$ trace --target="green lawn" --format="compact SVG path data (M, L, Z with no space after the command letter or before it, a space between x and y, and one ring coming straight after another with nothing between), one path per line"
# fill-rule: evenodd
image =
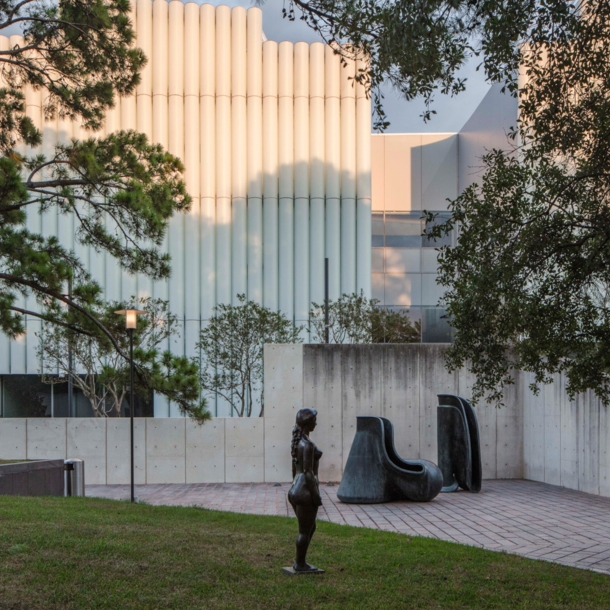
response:
M196 608L390 609L519 608L533 609L566 608L610 608L610 576L439 541L336 525L320 522L310 553L310 560L328 571L324 576L290 577L280 573L280 567L292 564L296 525L295 519L251 516L179 507L156 507L92 499L72 498L17 498L0 496L0 609L175 608L181 610Z
M6 464L19 463L26 462L30 460L0 460L0 465Z

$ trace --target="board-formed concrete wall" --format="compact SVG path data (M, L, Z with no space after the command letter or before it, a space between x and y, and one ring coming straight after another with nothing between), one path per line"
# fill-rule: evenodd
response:
M296 411L304 406L319 410L319 425L311 437L325 453L320 465L321 480L339 480L354 437L357 415L377 415L389 418L394 423L396 447L404 458L423 458L437 462L437 393L452 393L470 399L473 378L466 370L448 373L444 366L444 354L448 345L414 344L410 345L340 345L266 346L265 357L266 402L273 407L274 425L285 438L290 432ZM592 393L581 394L571 401L565 391L565 379L558 375L552 384L542 387L537 396L531 391L532 375L520 372L515 375L515 384L506 388L503 408L482 404L475 407L479 423L484 478L525 478L610 497L610 414ZM285 448L284 457L276 460L284 477L288 476L289 459ZM298 379L302 368L302 400Z
M335 345L265 346L265 376L266 410L284 439L289 437L298 408L309 407L319 410L318 426L311 437L325 454L320 463L320 479L340 481L356 430L356 415L373 415L386 417L394 423L396 447L400 455L408 459L426 459L437 462L437 393L449 393L469 397L473 380L467 372L448 373L444 367L443 353L448 346L431 344L411 344L407 345ZM500 410L488 405L476 407L480 430L484 478L522 478L523 472L522 413L517 395L521 390L518 383L507 396L506 407ZM290 478L290 460L284 448L284 458L276 460L282 478Z
M291 477L290 437L297 411L305 406L319 410L319 425L311 437L324 453L320 466L321 481L339 481L354 437L357 415L379 415L389 418L395 425L395 441L399 454L408 459L424 458L437 462L437 393L453 393L470 399L473 377L466 371L448 373L444 366L445 345L416 344L408 345L269 345L265 347L265 418L215 418L201 426L186 418L139 418L135 420L135 462L137 483L211 483L288 482ZM531 376L520 372L506 392L502 409L483 404L475 407L479 422L484 478L526 478L610 497L610 416L592 394L579 395L571 402L565 392L565 380L559 377L535 396L529 388ZM0 459L85 459L87 484L127 484L129 480L129 419L8 419L0 419Z
M523 432L524 446L524 478L561 486L603 496L610 497L610 413L592 392L577 395L574 400L570 400L565 391L565 378L556 375L553 383L542 387L538 396L534 396L526 387L532 382L532 375L523 374L526 398L523 402L524 422Z

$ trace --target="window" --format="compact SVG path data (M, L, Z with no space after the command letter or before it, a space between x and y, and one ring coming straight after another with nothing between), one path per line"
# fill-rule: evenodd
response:
M428 248L439 248L443 246L453 246L453 235L454 231L452 231L448 234L444 235L436 240L423 237L422 242L423 247ZM425 230L444 223L451 217L451 213L447 212L437 212L435 219L431 222L422 221L425 225Z
M442 308L427 307L423 308L422 325L422 343L448 343L452 342L452 330L447 317L445 310Z
M50 383L43 383L39 375L2 375L0 379L0 417L25 417L30 418L41 417L93 417L94 413L90 402L78 387L73 386L72 414L69 413L68 388L67 382ZM153 394L151 390L150 395L145 399L136 395L135 417L150 417L154 415ZM121 416L129 416L129 396L122 403Z
M372 213L372 247L384 247L384 224L383 213Z
M385 213L385 246L390 247L420 248L422 244L422 232L421 215L419 211L414 213Z

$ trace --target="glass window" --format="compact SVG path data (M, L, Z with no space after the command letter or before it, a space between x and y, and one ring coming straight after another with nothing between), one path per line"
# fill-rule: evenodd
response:
M384 224L383 213L372 213L372 247L384 247Z
M448 234L444 235L436 240L423 237L423 247L428 248L438 248L444 246L453 246L453 235L454 231L452 231ZM434 221L425 223L426 230L433 227L445 223L451 216L451 214L447 212L440 212L436 214Z
M2 417L27 417L31 418L40 417L47 417L51 415L52 385L43 383L38 375L8 375L2 377Z
M452 330L445 312L443 308L431 308L425 307L422 312L422 343L448 343L452 342Z
M384 248L372 248L372 272L383 273L384 271Z
M386 247L403 247L420 248L422 243L422 225L420 212L413 212L409 213L386 213L385 220Z
M29 418L40 417L93 417L94 413L90 401L79 388L73 385L73 393L72 414L69 413L68 386L67 381L59 381L55 383L44 383L39 375L5 375L0 377L0 417L25 417ZM154 412L153 405L153 393L151 389L146 397L136 396L135 417L152 417ZM129 416L129 409L128 396L122 403L121 416Z

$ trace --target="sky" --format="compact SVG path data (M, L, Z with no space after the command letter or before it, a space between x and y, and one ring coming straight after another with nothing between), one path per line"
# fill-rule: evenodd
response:
M384 105L390 124L385 133L458 132L470 117L490 88L481 71L477 72L476 68L480 60L476 59L464 66L460 73L460 78L466 78L466 91L453 98L437 93L433 107L437 114L425 124L421 116L425 108L422 98L408 102L402 98L390 87L383 90L385 98ZM266 0L260 5L263 12L263 29L267 38L279 42L286 40L293 42L305 41L310 43L321 40L316 32L303 22L299 20L292 22L282 17L283 0ZM223 4L231 6L243 6L247 8L256 4L248 0L225 0L209 2L216 5Z
M426 124L421 117L425 107L422 99L416 99L408 102L400 97L391 87L383 89L385 110L391 125L385 133L458 132L470 117L491 86L486 83L482 73L475 70L479 60L473 60L464 66L460 73L461 78L466 78L466 91L453 98L437 93L433 107L436 113ZM321 40L316 32L303 22L299 20L292 22L282 17L283 0L266 0L260 5L263 12L263 27L266 38L279 42L286 40L293 42L313 42ZM248 8L257 4L253 0L206 0L215 5L224 4L230 6L243 6ZM2 31L3 35L10 35L17 32ZM198 4L205 3L198 0Z

